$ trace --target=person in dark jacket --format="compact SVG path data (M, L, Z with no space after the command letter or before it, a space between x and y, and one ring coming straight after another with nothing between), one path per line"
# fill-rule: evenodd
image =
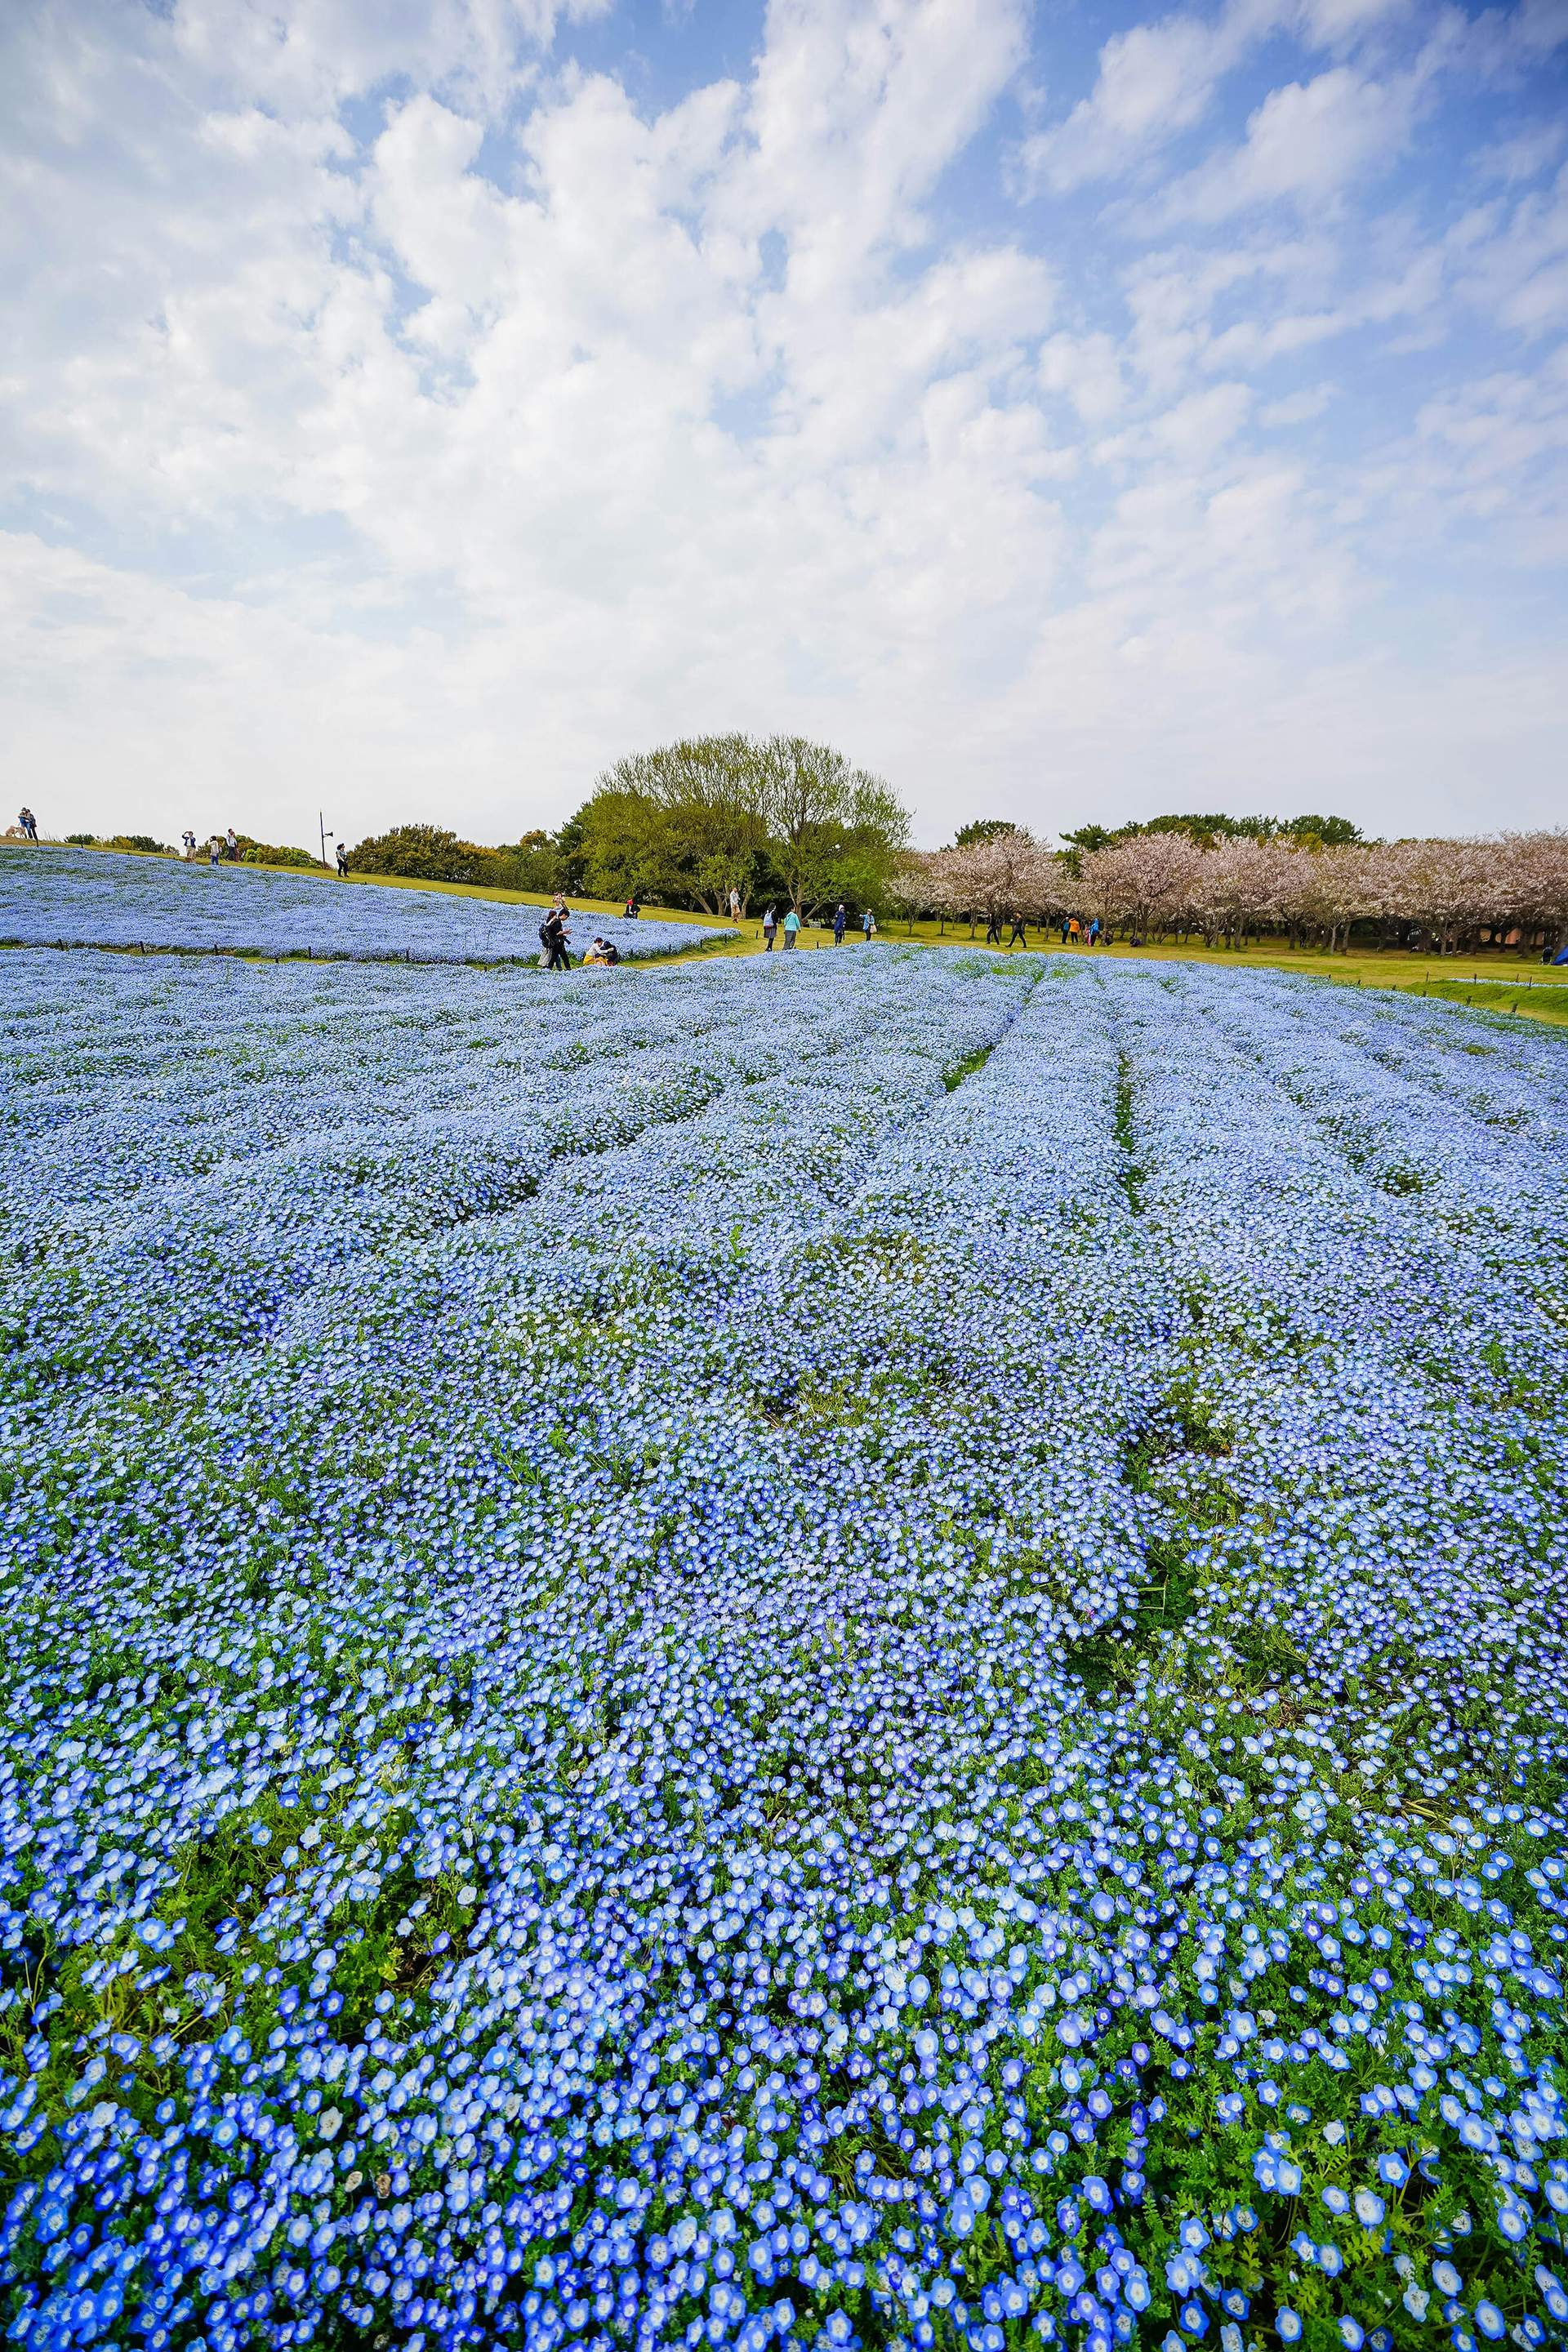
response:
M539 933L542 945L546 950L546 968L550 970L570 970L570 960L567 949L567 935L563 917L559 909L552 907L547 913Z

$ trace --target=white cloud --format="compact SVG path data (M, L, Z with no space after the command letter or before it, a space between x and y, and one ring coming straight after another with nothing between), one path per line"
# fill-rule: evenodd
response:
M1407 16L1415 0L1303 0L1302 17L1304 34L1309 40L1320 46L1331 46L1357 37L1370 29Z
M549 43L559 24L604 16L613 0L290 0L285 8L269 0L176 0L171 17L174 41L187 68L212 85L243 88L270 110L313 115L393 79L461 92L468 102L498 104L530 76L534 57Z
M1037 364L1040 383L1046 392L1067 396L1083 425L1101 425L1119 412L1129 396L1122 352L1113 337L1102 331L1079 335L1062 332L1050 336L1040 347Z
M1269 429L1282 429L1314 421L1325 414L1335 395L1336 387L1324 382L1264 405L1258 412L1259 424Z
M48 822L161 829L223 820L276 838L435 814L492 839L563 815L605 759L669 731L732 724L820 730L895 775L934 836L980 802L1026 814L1047 762L1068 799L1042 822L1147 793L1318 801L1324 763L1371 795L1363 819L1404 804L1397 728L1458 802L1472 784L1455 681L1507 675L1518 699L1498 724L1522 761L1541 761L1548 698L1528 648L1411 649L1410 602L1385 586L1405 547L1440 580L1446 546L1539 566L1557 541L1562 398L1551 359L1568 240L1568 195L1522 180L1461 217L1359 212L1355 196L1438 86L1395 9L1237 5L1119 36L1042 169L1058 185L1122 171L1114 223L1070 231L948 194L1021 69L1026 27L1019 0L773 0L753 64L658 107L546 44L572 10L404 0L378 15L338 0L182 0L172 19L126 10L93 31L41 9L17 29L0 75L0 194L14 236L0 404L0 464L26 491L0 545L0 646L15 763ZM1394 334L1433 341L1409 384L1366 391ZM1178 131L1207 148L1166 186L1138 176ZM1444 358L1442 341L1482 334L1509 343L1507 363ZM1346 422L1389 400L1368 458ZM1230 90L1227 76L1269 64L1278 87ZM1333 338L1334 402L1308 356Z
M1458 264L1458 289L1463 298L1503 327L1531 338L1550 335L1568 326L1568 166L1564 166L1551 189L1522 194L1510 208L1494 204L1463 217L1451 235L1450 245Z
M1060 125L1037 134L1025 144L1021 161L1026 178L1061 193L1115 173L1143 152L1197 123L1207 114L1219 82L1276 24L1282 11L1269 0L1231 0L1215 20L1182 13L1114 35L1100 51L1096 88Z
M1553 164L1568 143L1568 122L1550 121L1530 124L1479 152L1471 166L1478 180L1495 180L1511 184L1531 180Z
M1237 214L1283 201L1315 206L1336 198L1362 175L1392 168L1408 140L1418 89L1410 76L1386 82L1364 79L1347 67L1334 67L1304 84L1296 81L1273 90L1250 117L1242 145L1229 152L1215 155L1168 188L1158 202L1159 215L1165 221L1219 222Z

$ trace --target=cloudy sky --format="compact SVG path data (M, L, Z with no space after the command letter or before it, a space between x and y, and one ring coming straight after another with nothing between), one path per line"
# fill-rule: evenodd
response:
M1568 795L1568 0L1231 0L1164 13L1074 0L8 0L0 14L0 695L10 793L55 830L239 827L278 840L426 817L489 840L560 820L610 758L675 733L739 727L821 734L896 782L931 843L977 812L1055 829L1179 807L1343 811L1380 832L1563 822Z

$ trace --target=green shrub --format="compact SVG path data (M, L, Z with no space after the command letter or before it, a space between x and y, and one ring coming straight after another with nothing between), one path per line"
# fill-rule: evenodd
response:
M262 865L278 866L304 870L320 870L322 863L318 856L291 845L268 845L242 835L237 835L240 862Z

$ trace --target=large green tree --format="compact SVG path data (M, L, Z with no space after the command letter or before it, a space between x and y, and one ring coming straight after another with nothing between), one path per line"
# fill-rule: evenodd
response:
M763 781L763 803L771 847L785 896L804 914L843 899L860 906L881 904L889 879L901 862L909 838L910 818L889 784L881 778L851 765L839 751L800 737L775 736L760 747Z
M765 896L784 899L808 913L843 898L858 906L879 905L908 838L908 816L889 786L829 747L795 737L752 738L728 734L688 739L625 758L607 769L558 837L564 869L574 887L602 897L638 896L724 913L733 889L746 908Z
M731 889L739 889L743 906L767 879L769 842L757 748L743 735L731 734L689 739L624 758L600 776L591 798L573 822L584 828L585 887L588 864L605 876L613 869L630 877L642 872L626 828L640 822L647 838L647 871L658 877L657 895L720 913L727 909ZM639 895L655 895L651 878Z

